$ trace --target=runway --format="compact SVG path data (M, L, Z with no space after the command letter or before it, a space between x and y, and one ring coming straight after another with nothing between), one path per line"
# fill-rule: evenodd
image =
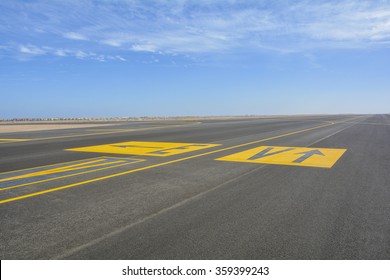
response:
M0 259L390 259L390 115L324 115L279 117L191 120L173 120L138 122L126 122L99 127L0 134Z

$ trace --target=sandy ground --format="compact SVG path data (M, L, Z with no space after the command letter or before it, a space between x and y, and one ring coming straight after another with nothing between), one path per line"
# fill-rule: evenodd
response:
M7 125L1 125L0 123L0 133L24 132L33 131L53 130L60 129L82 128L91 127L97 127L112 126L113 124L111 123L109 124L29 124Z

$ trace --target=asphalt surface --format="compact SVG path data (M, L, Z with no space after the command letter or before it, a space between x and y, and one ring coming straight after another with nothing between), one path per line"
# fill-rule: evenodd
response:
M327 115L274 118L186 121L131 122L102 127L21 133L0 133L0 259L390 259L390 115ZM70 150L82 147L127 142L131 141L189 143L201 149L188 151L186 147L174 148L174 155L159 151L153 155L100 153ZM262 146L252 158L271 159L286 155L288 150L296 149L303 158L293 161L295 165L223 159ZM328 158L321 148L346 150L341 156L334 159L330 168L297 165L316 159ZM77 168L86 162L104 164L86 170ZM300 152L299 147L317 150L317 154ZM213 144L206 147L200 144Z

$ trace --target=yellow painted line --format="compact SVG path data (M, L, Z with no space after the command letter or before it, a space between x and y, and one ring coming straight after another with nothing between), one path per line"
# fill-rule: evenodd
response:
M49 175L57 173L65 172L74 171L87 168L100 167L98 166L110 165L118 163L122 163L125 161L123 160L119 160L117 161L109 162L97 164L92 164L96 162L98 162L96 161L88 162L80 164L73 165L56 168L30 173L25 174L6 178L0 179L0 182L12 181L13 180L24 179L41 176L44 175ZM98 160L98 161L102 161L103 160Z
M66 135L58 136L46 137L30 139L29 141L39 141L44 140L59 139L77 137L81 137L99 135L103 135L120 133L127 132L134 132L148 130L165 128L176 127L186 126L191 125L199 124L202 122L195 122L193 123L185 124L171 125L161 126L151 127L136 129L125 129L121 131L111 131L92 133L80 134Z
M17 138L0 138L0 141L27 141L32 139Z
M88 129L85 131L92 132L113 132L111 133L120 132L127 132L130 130L128 129ZM132 129L135 130L137 129Z
M0 191L4 191L6 190L18 188L36 184L42 183L55 180L81 175L94 172L105 170L107 169L119 167L135 163L140 162L145 160L138 160L140 161L132 162L128 162L114 165L102 168L92 170L78 173L55 177L55 178L46 179L38 181L23 184L7 187L0 189Z
M88 162L90 159L86 158L88 159L83 159L79 160L71 161L63 163L58 163L46 165L40 166L39 167L40 168L50 168L50 167L62 164L73 163L84 161ZM3 172L0 173L0 176L11 173L20 172L28 171L30 170L37 169L38 167L34 167L30 168L27 168L18 170ZM108 157L104 156L99 156L101 157L96 157L91 159L92 160L103 160Z
M2 200L0 200L0 204L10 203L9 202L21 200L49 193L67 189L75 187L82 185L100 181L121 176L137 172L154 168L171 164L183 161L225 151L267 141L289 136L294 135L305 132L330 126L335 124L325 124L305 129L291 132L258 140L229 147L224 148L195 155L169 161L140 168L135 169L122 172L101 177L76 183L37 192L15 197ZM361 116L350 119L351 120L363 117L365 116ZM341 122L335 122L340 123Z
M266 146L261 146L244 151L219 158L215 160L224 161L239 162L263 164L289 165L294 166L305 166L314 167L331 168L347 149L341 149L297 147Z
M37 181L7 187L3 188L0 189L0 191L3 191L22 187L36 184L51 181L65 178L72 177L85 174L104 170L127 165L145 161L145 160L141 159L137 159L131 158L132 162L125 162L121 161L119 162L115 162L115 165L113 165L105 167L92 170L85 171L73 174L71 174L60 176L53 178L45 179ZM31 170L29 169L24 169L27 170ZM108 157L104 157L102 158L106 158ZM30 168L33 169L35 168ZM14 172L16 171L11 171ZM9 173L11 172L6 172Z
M29 141L33 139L29 139L13 138L0 138L0 143L5 143L20 142Z
M48 168L47 171L50 167L51 166L60 165L75 162L79 162L79 163L68 166L71 167L75 167L91 163L95 163L100 162L104 160L104 157L98 157L98 158L88 161L88 159L82 160L72 161L65 163L59 163L51 165L45 165L37 167L35 167L27 169L23 169L19 170L0 173L0 176L11 173L22 173L25 171L27 171L35 169L43 169ZM0 183L3 180L5 179L0 179ZM11 178L13 177L8 177ZM66 167L65 165L64 167ZM58 168L60 168L59 166ZM44 169L43 171L45 171Z
M192 143L161 142L150 142L132 141L127 142L115 143L110 144L91 146L77 148L67 149L67 151L87 152L102 153L106 153L126 155L133 155L154 156L163 157L186 153L213 147L220 146L220 144Z

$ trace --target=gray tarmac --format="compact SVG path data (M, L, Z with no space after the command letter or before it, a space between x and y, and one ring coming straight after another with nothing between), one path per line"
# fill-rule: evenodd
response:
M275 117L243 119L214 120L130 122L101 127L0 134L0 259L7 259L386 259L390 259L390 115L326 115L320 116ZM261 146L347 149L331 168L248 162L215 160ZM214 144L219 146L165 156L119 154L69 151L73 148L126 142L130 141ZM77 171L77 164L99 160L103 157L127 162L107 168L92 168L91 172ZM73 166L72 172L65 168L69 165Z

